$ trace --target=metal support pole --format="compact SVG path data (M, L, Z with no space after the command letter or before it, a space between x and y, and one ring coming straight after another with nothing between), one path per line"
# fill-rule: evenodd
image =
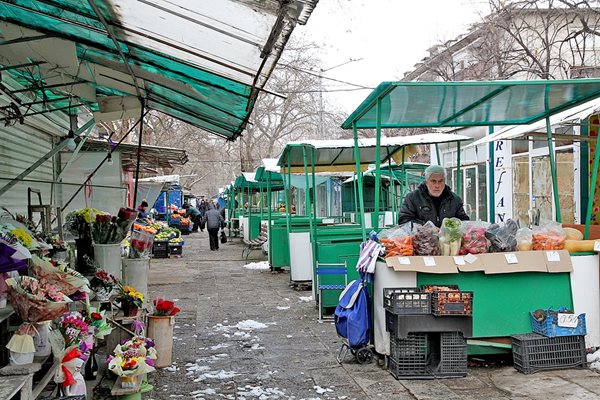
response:
M271 201L272 203L271 186L271 172L265 171L267 174L267 217L268 247L268 260L272 271L273 270L272 265L272 240L273 238L271 232L272 220Z
M589 236L590 228L592 212L593 204L595 196L595 192L597 181L598 175L598 171L600 160L600 132L597 136L592 174L590 185L590 192L587 205L586 215L585 222L584 239L588 240Z
M489 155L488 170L488 182L486 182L488 188L489 198L489 223L495 223L495 188L494 151L494 142L490 142L488 146ZM489 126L489 134L493 134L494 130L493 126Z
M55 146L47 153L39 159L33 164L1 188L0 189L0 196L1 196L27 176L52 157L61 150L68 144L68 140L63 140ZM94 121L90 119L85 125L78 129L75 133L77 135L82 132L94 125Z
M313 214L312 212L313 221L311 235L312 233L312 238L311 242L313 259L313 271L315 271L317 261L318 257L317 251L318 251L316 244L317 244L317 228L316 201L316 189L315 166L315 151L314 146L311 150L311 161L312 183L312 192Z
M367 240L366 228L365 221L364 202L363 189L363 183L361 167L360 158L360 151L358 143L358 135L355 121L351 126L353 127L354 147L356 167L357 172L358 186L359 199L360 209L360 218L362 230L362 236L363 242Z
M389 198L391 203L392 219L392 225L394 225L397 220L397 198L395 184L395 176L394 171L391 164L392 162L389 152L389 148L386 148L387 153L388 165L390 183L389 187L390 189L389 194L390 192ZM385 219L384 224L385 226ZM403 156L404 159L404 153Z
M549 154L550 160L550 166L552 179L553 195L555 206L555 216L556 222L562 223L562 219L560 205L558 189L557 175L553 141L552 134L552 130L549 117L547 117L546 120L547 137Z
M441 159L439 150L439 146L436 142L435 146L437 161L437 165L441 165Z
M461 143L457 141L457 169L456 188L456 192L462 200L464 197L462 193L462 183L461 162Z
M359 212L358 195L358 175L357 173L354 177L353 182L354 204L354 213L355 219L354 217L355 222L357 221L357 217Z
M143 121L144 115L145 101L140 97L141 106L141 110L140 119L142 122L140 123L139 130L138 145L137 152L136 167L134 189L133 204L132 208L136 208L137 202L137 195L139 175L140 163L141 159L143 132L143 125L144 127Z
M303 156L303 160L305 176L305 182L306 186L305 191L305 213L309 220L309 224L310 232L314 231L313 230L313 223L311 213L310 195L309 188L308 166L307 163L306 147L304 145L302 148ZM314 258L314 253L313 256Z
M381 174L381 99L378 99L376 105L376 162L375 185L375 205L374 212L372 218L372 226L375 231L379 231L379 216L380 208Z
M287 169L286 173L287 181L287 188L285 188L286 216L286 221L288 240L289 242L289 237L291 226L291 213L292 211L290 198L292 194L291 181L291 149L288 153L287 162Z

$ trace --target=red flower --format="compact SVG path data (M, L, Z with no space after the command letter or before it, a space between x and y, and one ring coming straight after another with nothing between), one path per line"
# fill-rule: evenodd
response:
M169 314L169 316L173 316L177 314L177 313L181 311L180 310L178 307L174 307L172 311Z
M102 315L100 313L96 312L92 312L91 314L91 318L95 320L100 320L102 319Z

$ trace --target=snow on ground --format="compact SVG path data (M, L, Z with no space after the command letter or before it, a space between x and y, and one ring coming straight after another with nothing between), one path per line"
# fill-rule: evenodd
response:
M245 399L248 397L255 397L261 400L273 399L277 399L281 396L285 396L285 392L284 392L278 388L262 388L258 386L247 385L238 389L237 395L239 399Z
M278 306L277 309L280 310L285 310L290 309L290 306Z
M329 392L333 392L333 390L329 388L323 388L319 386L314 386L315 392L318 394L324 394Z
M209 379L221 380L230 379L238 375L235 371L227 371L221 370L219 371L212 371L202 374L195 379L194 378L194 382L200 382Z
M252 320L245 320L239 322L233 327L235 327L241 330L245 330L262 329L266 328L268 326L266 324L262 323Z
M230 346L230 344L222 343L214 346L212 346L210 348L210 350L217 350L222 348L226 348Z
M299 298L300 302L309 302L313 300L313 297L311 296L304 297L300 296Z
M270 269L270 266L268 262L266 261L260 261L262 262L252 263L251 263L244 265L244 268L254 270L266 270Z

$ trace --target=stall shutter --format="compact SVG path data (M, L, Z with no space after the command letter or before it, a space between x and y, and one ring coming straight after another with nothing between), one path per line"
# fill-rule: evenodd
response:
M0 187L2 187L50 151L52 147L52 136L27 125L17 125L11 126L0 126ZM52 182L54 178L53 157L40 166L26 177L24 182L19 183L0 196L0 206L9 210L13 215L17 213L27 215L27 187L41 189L44 204L50 204L51 183L27 182L29 180ZM37 204L37 200L32 204Z

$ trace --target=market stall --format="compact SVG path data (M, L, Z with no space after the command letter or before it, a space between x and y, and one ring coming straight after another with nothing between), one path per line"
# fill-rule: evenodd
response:
M354 140L311 140L288 143L279 158L278 164L284 169L284 182L292 182L292 174L303 172L306 187L315 187L322 174L344 171L365 171L379 159L385 162L394 161L401 165L415 150L415 146L421 144L470 140L466 137L458 135L423 134L415 136L382 138L379 150L375 139L360 139L356 148ZM314 201L310 191L306 191L305 203L307 211L308 225L299 226L292 224L292 218L288 218L287 234L294 248L290 247L290 259L293 281L296 274L293 263L302 261L300 268L306 272L301 275L307 280L313 280L317 263L346 263L349 271L348 280L356 279L358 275L354 267L358 260L360 243L366 238L367 217L372 216L370 227L384 226L384 214L379 219L379 185L375 192L375 210L377 214L368 215L364 213L362 172L356 181L355 198L361 199L362 213L358 221L364 222L362 227L356 223L350 223L332 220L317 220ZM325 293L321 307L336 307L339 294L330 291ZM323 278L323 284L343 284L343 276L328 276ZM314 297L317 302L321 301L315 292ZM306 254L312 257L307 260Z
M530 312L539 309L565 306L577 314L586 313L588 323L587 346L600 345L600 298L598 294L598 256L593 253L578 253L575 246L570 255L558 245L538 248L545 251L516 251L512 247L508 253L472 255L476 259L471 263L461 258L437 256L389 257L386 264L378 264L377 269L388 277L384 283L376 276L375 291L375 347L386 355L386 332L381 301L383 287L429 284L456 284L463 290L473 291L473 340L469 344L481 346L479 351L492 352L500 347L510 347L510 343L501 338L514 334L531 332ZM347 129L353 129L355 139L358 143L358 129L375 129L379 148L382 128L488 126L529 124L546 118L547 140L550 151L553 194L556 201L556 221L561 222L550 116L600 96L600 81L592 79L568 81L525 81L467 82L385 82L378 86L342 125ZM600 155L595 152L591 189L595 186ZM490 223L496 222L493 207L498 199L491 197ZM589 231L591 206L589 207L584 230ZM377 160L376 170L380 171L381 160ZM487 185L495 183L493 175ZM589 199L594 197L594 188ZM458 188L461 183L459 173Z

